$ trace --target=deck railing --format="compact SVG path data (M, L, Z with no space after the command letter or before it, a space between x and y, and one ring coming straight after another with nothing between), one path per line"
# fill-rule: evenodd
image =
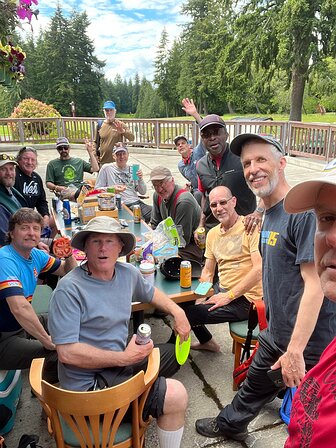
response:
M321 159L328 161L336 157L336 125L313 123L292 122L238 119L226 122L230 141L237 135L244 132L271 134L280 140L288 153L292 155L299 155ZM48 143L54 143L57 137L66 136L71 143L82 143L85 137L94 139L98 118L84 118L62 117L60 118L45 118L23 119L0 118L0 143L10 143L30 145ZM174 138L178 135L185 135L194 147L200 140L198 125L193 121L188 120L144 119L122 119L128 126L136 138L130 145L144 147L167 148L174 148Z

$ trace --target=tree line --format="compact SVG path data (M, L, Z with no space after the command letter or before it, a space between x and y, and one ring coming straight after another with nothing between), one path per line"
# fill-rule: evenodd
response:
M257 113L261 114L290 113L290 120L300 120L302 111L313 114L319 104L329 111L336 111L336 2L332 0L251 0L186 0L182 7L182 13L187 18L178 37L171 43L167 31L163 29L154 62L154 80L150 81L136 74L133 79L123 79L119 74L112 80L105 79L103 72L106 63L96 57L94 45L87 32L90 21L85 13L73 12L69 19L64 16L61 7L57 7L48 27L35 39L31 36L20 44L27 54L26 65L26 76L16 89L10 91L0 90L0 112L2 116L8 116L19 99L31 97L52 105L64 116L71 115L70 102L75 102L77 116L102 116L102 102L106 99L114 99L119 113L133 114L137 117L152 118L181 115L181 98L187 97L193 98L201 113Z

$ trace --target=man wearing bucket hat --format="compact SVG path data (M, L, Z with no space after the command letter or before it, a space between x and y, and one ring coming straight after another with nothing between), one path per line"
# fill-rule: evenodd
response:
M259 346L248 371L247 377L231 404L227 405L216 418L204 418L196 421L196 428L199 433L207 437L224 437L243 441L247 436L247 426L258 414L263 407L277 396L279 390L267 374L268 370L280 368L285 384L291 387L299 385L305 373L305 369L309 370L317 363L322 352L335 336L336 328L336 306L324 298L314 263L314 249L315 217L311 211L293 215L286 213L283 208L283 201L290 188L284 173L286 162L282 145L274 137L255 134L241 134L231 142L230 149L241 158L245 178L252 191L264 201L266 212L260 238L260 245L262 257L262 269L263 291L269 327L258 335Z
M113 153L116 160L115 163L108 163L103 165L100 170L95 184L96 188L118 185L122 185L126 188L120 193L123 203L131 209L136 205L140 205L142 218L147 224L150 220L152 207L139 199L138 194L144 195L148 189L143 179L143 173L139 166L139 164L136 173L137 180L133 180L133 167L127 164L129 157L128 149L124 143L118 142L113 149Z
M336 338L334 338L322 355L317 365L306 374L292 402L291 420L288 429L289 435L284 448L298 448L304 446L317 448L331 446L334 439L334 418L336 414L335 385L336 357ZM325 296L331 301L336 302L336 199L336 159L327 165L323 176L298 184L287 193L284 204L285 210L289 213L300 213L311 209L315 210L317 227L315 235L315 264Z
M116 114L116 107L113 101L108 100L104 102L103 109L105 117L105 120L99 120L97 125L94 143L94 147L101 166L107 163L113 162L113 149L117 142L127 139L129 141L134 141L134 134L129 129L125 123L115 118Z
M188 338L190 327L183 311L162 292L143 279L139 270L130 264L117 261L119 257L128 255L135 247L135 236L122 228L114 218L102 217L93 218L84 229L75 234L72 239L72 246L85 252L87 261L61 280L57 286L50 303L49 314L49 329L59 357L59 374L61 387L71 390L88 390L94 386L96 373L109 378L109 386L122 382L144 367L148 356L153 347L152 341L145 345L136 345L135 334L127 344L132 301L150 302L156 307L173 316L175 320L175 329L183 341ZM179 447L183 431L184 417L187 404L187 394L183 385L175 380L165 378L173 375L178 369L174 353L174 345L164 343L160 348L161 355L160 376L152 388L145 406L145 413L157 418L160 448L172 448Z

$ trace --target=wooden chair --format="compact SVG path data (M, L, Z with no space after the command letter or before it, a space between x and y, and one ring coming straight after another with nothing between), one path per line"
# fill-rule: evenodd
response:
M141 371L130 379L116 386L98 391L78 392L63 390L48 383L42 379L42 374L44 358L34 359L31 365L29 378L32 390L39 400L48 417L48 430L55 439L57 448L68 448L72 447L89 448L110 448L114 447L123 448L140 448L144 446L145 432L150 420L144 421L142 417L145 402L151 387L158 375L160 360L159 348L155 348L150 355L146 372ZM131 423L122 422L123 418L130 407L132 411Z

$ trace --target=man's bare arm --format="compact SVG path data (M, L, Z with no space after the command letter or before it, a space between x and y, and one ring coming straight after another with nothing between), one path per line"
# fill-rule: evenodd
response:
M300 265L301 274L304 282L304 289L299 308L296 321L291 338L286 351L272 367L274 369L281 367L284 380L287 386L291 387L299 385L305 373L305 364L303 356L303 352L314 330L323 301L324 296L321 287L318 275L313 262Z
M55 349L55 347L51 340L51 338L43 327L30 303L26 299L24 296L11 296L6 299L11 312L15 318L25 331L30 335L39 341L46 349L53 350Z

